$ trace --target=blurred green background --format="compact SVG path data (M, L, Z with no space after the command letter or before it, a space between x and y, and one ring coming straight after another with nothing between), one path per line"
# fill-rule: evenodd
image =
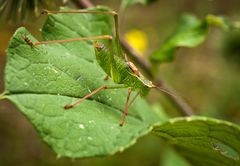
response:
M177 56L173 63L162 64L160 68L159 76L168 82L187 102L192 107L196 114L209 116L234 122L240 124L240 31L224 32L217 28L212 28L206 41L201 45L196 48L191 49L187 48L182 48L177 51ZM63 158L57 159L57 156L42 142L33 128L23 115L8 101L0 101L0 165L98 165L150 165L175 166L171 162L174 152L170 151L168 146L152 135L142 138L132 147L125 151L112 156L101 158L101 157L79 160L74 160ZM240 21L239 0L231 0L227 2L224 0L170 0L168 1L159 0L147 6L135 5L120 13L120 27L122 35L136 28L146 34L148 43L145 58L154 50L160 47L161 43L169 36L176 26L179 16L184 13L192 13L201 18L208 14L222 15L226 16L239 27ZM6 62L6 56L5 52L10 38L13 34L17 27L22 26L22 23L15 24L9 20L5 21L2 19L0 23L0 91L3 91L3 82L4 66ZM177 114L173 105L162 96L159 101L156 93L152 92L148 98L151 103L158 102L162 104L169 116L176 116ZM36 18L25 19L24 24L35 36L39 37L39 30L44 20L43 15ZM97 5L105 5L118 11L121 1L117 0L93 0L92 2ZM53 3L50 5L50 9L57 9L62 4L59 0L57 4ZM69 5L74 7L74 4Z

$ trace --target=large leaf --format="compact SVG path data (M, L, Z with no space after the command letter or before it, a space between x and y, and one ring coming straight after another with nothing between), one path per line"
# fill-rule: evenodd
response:
M173 119L168 122L163 124L157 125L153 128L153 132L166 140L175 147L177 151L185 157L195 166L204 166L208 165L215 166L236 166L240 165L240 127L231 123L223 121L210 118L195 117L189 118L179 118Z
M214 25L220 27L224 29L228 29L229 25L226 19L222 17L212 16L214 15L209 15L205 18L202 20L197 19L195 16L187 14L186 14L182 16L181 16L180 20L176 29L174 33L168 37L166 41L161 45L160 49L156 50L150 57L150 60L155 63L168 62L173 60L174 58L175 53L178 47L187 47L191 48L197 46L203 42L207 36L210 27Z
M7 63L5 71L5 92L8 93L4 97L14 102L20 110L31 122L37 130L41 137L59 156L78 157L85 157L99 155L106 155L121 151L135 142L137 138L149 132L150 126L161 118L149 107L143 99L139 98L130 108L125 124L122 128L119 126L127 93L127 89L118 90L109 90L103 91L83 102L78 106L69 110L64 110L63 106L70 103L87 94L98 87L105 85L116 85L111 80L105 81L103 79L106 75L96 62L94 53L94 49L91 42L76 42L57 44L41 45L33 47L27 45L22 36L28 36L33 42L37 40L24 28L19 28L11 39L7 52ZM56 15L49 15L42 29L43 40L49 40L64 39L76 37L112 34L112 18L106 15L76 14L58 14ZM99 7L98 10L106 10Z

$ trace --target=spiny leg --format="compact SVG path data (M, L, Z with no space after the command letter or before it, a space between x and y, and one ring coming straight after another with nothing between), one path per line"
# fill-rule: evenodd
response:
M88 40L92 40L107 39L108 41L109 46L111 54L110 53L111 58L111 62L110 63L112 66L112 68L116 69L116 65L114 59L113 49L112 42L112 36L106 35L101 36L87 37L75 38L59 40L46 41L34 42L33 42L28 38L25 36L23 36L23 40L24 39L26 43L32 47L37 45L48 44L64 43L68 42L81 41ZM104 48L104 45L100 44L101 43L94 42L93 44L95 48L101 49ZM107 76L106 79L104 80L107 80Z
M78 105L83 101L91 97L97 93L103 90L108 89L114 89L125 88L125 86L102 86L96 89L90 93L86 95L82 98L81 98L73 103L71 104L66 105L65 104L64 109L70 109Z
M112 15L114 19L114 23L115 29L116 39L118 55L120 55L123 59L124 57L124 55L120 45L120 38L118 24L118 14L114 11L91 11L85 10L69 11L53 11L43 10L42 14L105 14Z
M126 110L126 112L124 112L123 113L122 122L120 124L121 128L123 126L125 119L126 115L127 117L127 112L129 108L131 105L139 95L140 93L139 91L132 99L127 106L127 108L124 108L124 111ZM129 100L129 99L128 98L128 100Z
M122 127L124 123L126 115L127 115L128 108L128 104L129 100L132 90L131 88L128 88L128 93L125 105L122 117L122 120L120 124L120 127Z
M129 103L128 106L128 110L129 108L133 103L139 95L140 93L139 91L132 99Z
M43 13L50 14L75 14L79 13L79 14L83 13L88 14L109 14L114 16L115 29L116 35L116 39L118 55L123 57L124 58L123 52L120 46L119 36L118 23L118 15L116 12L112 11L89 11L85 10L73 11L52 11L44 10ZM115 63L112 61L114 61L113 56L114 56L113 52L112 37L113 36L107 35L104 35L100 36L87 37L75 38L61 40L45 41L36 42L32 42L26 37L23 38L28 45L33 46L44 44L48 44L61 43L77 41L88 40L95 40L104 39L108 39L108 42L112 58L111 63L111 64ZM93 43L95 48L101 47L102 46L97 43Z
M65 104L64 109L69 109L74 107L75 106L76 106L86 99L89 98L95 94L99 92L108 88L107 86L102 86L96 89L92 92L86 95L82 98L71 104L66 105Z
M139 96L140 92L138 92L132 99L129 103L128 106L128 110L129 108L133 103L138 96ZM120 110L119 109L119 111L120 111Z
M27 36L23 35L22 36L23 38L26 43L32 47L39 45L46 44L51 44L62 43L78 41L92 40L107 39L108 41L109 46L111 54L111 62L113 65L114 57L113 50L112 46L113 48L112 41L112 36L106 35L99 36L87 37L71 38L70 39L56 40L46 41L32 42ZM104 47L104 46L96 42L93 42L93 46L96 48L100 48Z
M35 46L45 44L50 44L63 43L77 41L91 40L95 40L104 39L112 40L112 36L107 35L103 35L101 36L85 37L77 38L73 38L60 40L44 41L36 42L32 42L28 37L24 36L23 37L24 41L29 45L31 46Z

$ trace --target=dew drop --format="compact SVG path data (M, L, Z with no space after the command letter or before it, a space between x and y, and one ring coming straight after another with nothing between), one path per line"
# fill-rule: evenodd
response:
M87 137L88 140L93 140L93 138L91 137Z
M70 56L70 53L69 52L65 52L66 57L67 56Z
M82 76L78 76L76 79L76 81L78 81L82 80Z
M25 86L29 86L29 85L26 81L24 84Z
M86 127L82 124L79 124L79 128L84 129Z
M87 121L91 124L96 123L94 122L96 121L92 120Z

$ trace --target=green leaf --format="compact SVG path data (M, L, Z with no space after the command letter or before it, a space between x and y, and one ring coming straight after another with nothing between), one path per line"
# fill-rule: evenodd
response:
M229 122L214 119L210 118L200 117L189 117L187 118L179 118L173 119L166 123L154 126L153 132L166 140L175 147L175 149L187 159L195 166L204 166L208 165L215 166L232 166L240 164L240 127Z
M123 128L119 126L122 116L122 112L125 102L127 93L127 89L106 90L101 92L86 100L76 107L69 110L64 110L63 107L91 92L91 91L104 85L117 85L110 80L106 81L103 79L106 75L96 62L94 49L91 42L76 42L42 45L31 47L24 41L23 36L28 36L33 42L37 40L24 28L19 28L11 39L7 52L7 63L5 71L5 92L8 92L4 97L14 102L23 114L27 117L37 130L44 142L48 144L59 156L66 156L74 158L104 155L108 155L123 150L136 142L139 137L149 132L151 125L161 119L141 97L131 106ZM89 14L57 14L55 15L49 15L42 29L42 36L44 40L68 39L69 38L112 34L112 19L110 16ZM97 10L108 10L104 8L97 8Z
M156 0L122 0L121 8L125 9L126 8L137 3L140 3L145 5L150 3Z
M161 163L162 166L193 166L189 164L186 160L187 159L185 159L177 153L177 152L170 148L167 148L164 153L162 162Z
M174 58L175 54L178 47L187 47L192 48L197 46L203 42L207 36L210 27L213 26L217 26L227 30L229 28L229 24L226 19L227 18L210 15L207 16L202 20L197 19L195 16L187 14L181 16L177 27L174 33L167 38L167 39L158 50L157 50L150 56L150 60L154 63L171 62Z

